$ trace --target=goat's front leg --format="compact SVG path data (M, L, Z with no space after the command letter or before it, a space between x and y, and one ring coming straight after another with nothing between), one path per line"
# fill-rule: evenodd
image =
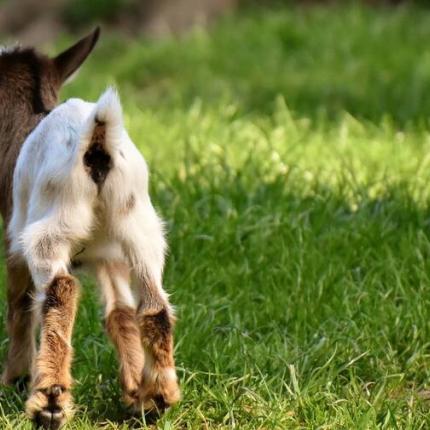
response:
M68 273L66 263L69 259L64 257L67 251L61 248L61 243L50 243L50 239L45 237L42 242L35 245L29 264L36 287L35 319L40 321L40 346L35 360L33 364L32 375L31 393L26 403L27 414L41 427L49 429L58 429L72 414L73 410L71 390L72 380L70 370L72 358L71 340L79 293L79 285L76 279ZM44 258L51 257L50 253L57 255L63 255L63 259Z

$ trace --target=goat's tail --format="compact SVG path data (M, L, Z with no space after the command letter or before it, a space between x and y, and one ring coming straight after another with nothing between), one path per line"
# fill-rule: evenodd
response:
M92 179L98 187L101 187L113 165L112 159L118 148L123 130L123 121L122 110L120 100L116 90L112 88L108 88L99 99L93 112L85 125L81 143L81 150L83 154L84 165Z

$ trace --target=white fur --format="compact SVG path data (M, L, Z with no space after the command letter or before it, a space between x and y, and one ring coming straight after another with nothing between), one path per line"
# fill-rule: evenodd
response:
M23 258L27 262L36 286L37 297L43 300L45 288L58 275L67 273L73 258L79 253L78 258L87 267L97 273L108 307L112 308L114 299L132 306L134 297L126 281L103 269L106 262L118 262L130 267L134 279L150 281L167 306L167 297L162 288L162 273L166 246L163 233L163 224L152 206L148 192L148 171L146 163L124 129L121 105L117 93L109 88L95 104L78 99L71 99L54 109L36 128L25 141L18 158L14 174L13 189L13 213L8 229L12 254ZM113 166L99 192L84 166L83 157L90 143L96 121L106 122L106 147L113 161ZM128 213L124 209L133 194L135 205Z

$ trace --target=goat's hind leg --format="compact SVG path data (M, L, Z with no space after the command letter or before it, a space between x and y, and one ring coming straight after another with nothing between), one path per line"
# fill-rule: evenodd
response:
M140 400L143 407L146 411L156 411L161 412L168 407L180 401L180 392L175 369L173 335L174 318L166 294L150 280L137 280L141 296L141 300L138 312L138 320L145 353L145 363L140 390Z
M32 257L28 263L35 283L36 293L35 305L33 310L35 319L41 322L40 345L33 367L32 376L31 393L26 403L27 414L34 420L37 425L50 429L58 429L73 413L73 407L71 391L72 379L70 370L72 358L71 340L79 293L79 285L76 279L69 274L67 269L68 255L68 244L55 237L44 236L40 241L35 241L34 248L30 249Z
M61 426L73 413L73 408L71 392L72 379L70 371L72 356L71 337L77 305L78 293L78 282L71 276L65 273L58 274L46 289L45 297L40 314L41 322L40 346L33 371L32 380L32 392L26 403L26 408L28 415L44 428L55 429Z
M34 286L28 268L24 262L8 261L7 266L7 298L8 304L7 327L10 341L6 363L2 377L3 384L13 384L23 377L27 377L30 375L33 356L35 352L35 342L33 330L32 297L34 290Z
M142 342L145 354L145 363L139 393L140 403L145 411L162 411L180 400L180 391L175 369L173 335L173 328L175 319L167 295L161 285L161 273L163 265L163 256L164 240L160 232L154 229L137 243L129 241L125 247L128 251L129 258L133 265L134 286L139 298L139 304L137 312L137 318ZM139 243L145 244L139 247Z
M173 354L173 318L165 294L159 292L145 282L137 282L139 301L139 306L136 312L135 300L129 288L128 275L128 269L125 265L109 264L98 269L98 279L101 286L106 304L106 325L107 331L116 348L120 363L120 373L124 399L127 405L132 406L138 413L143 408L146 412L156 410L161 411L179 400L180 394L175 369Z
M99 266L97 270L97 276L105 304L105 311L106 317L105 321L107 333L115 346L120 364L120 377L123 393L124 403L137 409L139 405L139 386L143 369L144 357L139 328L137 324L136 313L136 304L130 288L130 284L129 267L124 263L116 262L114 263L105 263Z
M139 302L137 317L144 353L144 369L139 389L139 398L140 406L146 411L162 411L180 400L180 391L175 369L173 339L174 316L166 294L162 287L162 272L164 264L164 255L166 246L163 234L162 224L150 202L146 200L135 202L134 207L130 208L126 214L116 218L115 232L132 269L133 283Z

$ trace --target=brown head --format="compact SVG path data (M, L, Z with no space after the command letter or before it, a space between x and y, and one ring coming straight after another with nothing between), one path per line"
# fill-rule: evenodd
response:
M99 36L99 27L89 35L79 41L74 45L55 57L51 58L38 52L31 48L17 48L0 51L0 211L6 223L11 210L11 194L13 171L21 146L27 136L47 113L54 108L58 101L58 94L62 85L82 64L95 46Z

